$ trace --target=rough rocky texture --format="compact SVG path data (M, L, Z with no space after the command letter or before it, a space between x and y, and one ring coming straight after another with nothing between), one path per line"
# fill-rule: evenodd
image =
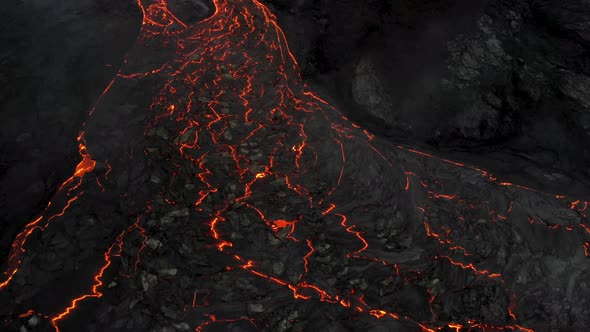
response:
M4 45L0 53L0 102L1 108L0 139L0 252L6 257L9 244L26 220L39 213L58 187L71 173L77 163L76 138L90 108L121 65L125 53L137 35L141 19L141 13L133 3L119 1L114 4L106 1L62 1L58 2L7 0L0 8L0 16L2 20L1 34Z
M588 16L590 5L583 0L549 1L520 0L514 1L493 0L483 1L377 1L347 2L326 0L321 2L307 1L291 2L271 1L279 13L280 22L285 28L306 75L353 119L400 142L422 143L426 149L436 148L454 158L491 168L496 173L523 179L530 183L543 183L557 190L564 184L545 179L536 174L551 172L560 173L562 178L575 178L568 181L573 191L582 194L589 182L586 164L590 160L587 101L590 58ZM527 171L517 175L514 165ZM580 182L586 183L583 187L575 187Z
M126 60L85 121L70 175L51 198L51 204L18 234L0 280L1 328L7 331L345 331L493 330L536 331L586 331L589 327L590 226L588 220L590 201L583 195L555 195L546 182L533 183L544 190L530 189L527 181L511 183L486 171L416 150L347 120L304 83L269 10L254 0L222 0L215 16L199 25L206 3L170 2L168 9L148 0L142 1L144 18L138 40L130 46ZM490 141L515 134L513 112L505 112L509 95L486 94L484 99L472 99L485 83L485 75L511 73L502 69L513 59L488 5L473 34L439 45L454 49L440 72L449 74L447 85L469 105L448 120L461 126L437 136L462 135L466 142ZM388 88L376 50L352 67L357 79L354 97L359 103L379 108L384 121L398 94L384 95ZM562 68L538 87L549 83L573 112L585 112L587 78L581 73ZM553 156L542 159L526 150L539 165L535 177L557 185L558 192L575 191L567 185L575 180L547 167ZM431 7L408 1L405 25L453 7L448 2ZM347 2L339 11L365 11L378 4L381 16L391 15L385 2ZM583 41L578 24L563 31ZM370 16L349 26L349 32L372 21ZM305 8L305 0L288 4L292 9ZM325 32L331 21L319 16ZM306 75L315 71L301 60ZM399 128L411 132L416 128L408 124Z

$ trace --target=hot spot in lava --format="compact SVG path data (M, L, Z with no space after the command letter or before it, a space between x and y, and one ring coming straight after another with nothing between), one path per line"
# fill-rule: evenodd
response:
M581 282L588 274L590 231L587 201L541 192L495 178L490 172L387 141L350 121L314 91L300 78L299 67L273 12L259 0L214 0L211 16L196 22L176 14L166 0L137 0L143 15L141 33L117 74L92 109L78 137L80 162L41 215L30 222L15 239L0 284L4 329L44 331L310 331L542 331L558 317L540 321L524 313L547 310L534 300L541 293L568 303L585 303L589 291ZM548 273L553 277L540 282L540 273Z

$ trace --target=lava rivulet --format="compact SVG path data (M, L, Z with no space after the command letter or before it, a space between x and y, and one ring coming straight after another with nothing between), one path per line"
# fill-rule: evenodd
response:
M108 192L143 209L140 213L133 210L101 246L106 251L87 288L64 300L65 306L44 312L35 307L30 310L46 318L57 332L70 319L75 319L79 307L104 309L97 299L112 303L118 290L126 294L157 292L171 297L157 301L180 302L178 312L165 317L182 317L193 330L202 331L221 325L272 330L303 327L304 318L291 313L273 322L256 301L263 299L300 309L309 305L325 305L342 317L366 326L378 324L423 331L511 330L533 331L518 319L520 293L527 290L513 282L506 260L489 247L496 241L506 241L516 232L571 238L573 252L588 255L590 234L586 213L589 202L536 192L526 187L499 181L486 171L385 141L352 123L310 89L300 77L298 65L273 12L258 0L214 0L215 12L209 17L191 26L180 20L169 8L166 0L137 0L143 14L141 33L123 66L88 119L89 126L113 105L108 96L118 89L146 86L155 87L145 109L133 106L129 119L141 119L141 153L147 165L140 173L149 173L144 182L133 183L124 165L140 163L136 148L126 156L108 156L110 152L83 132L79 138L81 160L72 177L63 184L43 215L29 223L15 239L0 291L20 293L24 283L12 283L19 272L31 234L57 231L77 216L69 208L75 204L92 205L91 197L109 197ZM504 300L491 321L482 314L449 312L457 303L457 293L493 287L495 296ZM267 294L240 299L220 281L228 277L247 292L256 293L254 284L267 288ZM571 216L557 225L550 221L551 211L567 211ZM158 255L170 255L170 263L182 255L184 261L167 268ZM408 305L401 295L409 292L419 299ZM221 303L248 310L225 311ZM179 284L192 290L174 293ZM22 312L13 312L15 321Z

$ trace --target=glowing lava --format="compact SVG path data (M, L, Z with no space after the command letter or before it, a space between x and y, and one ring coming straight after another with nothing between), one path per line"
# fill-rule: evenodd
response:
M419 280L434 268L455 269L504 287L502 276L485 261L477 261L471 240L481 214L495 223L510 223L515 212L522 213L517 200L496 202L475 201L446 186L446 180L417 175L427 173L420 167L427 162L475 174L484 185L527 191L532 189L496 180L489 172L402 146L395 148L349 121L313 92L301 79L298 66L274 14L258 0L214 0L215 11L212 16L193 25L186 24L170 11L166 0L137 0L143 14L141 32L134 50L140 58L156 49L163 55L144 62L131 56L116 77L116 82L141 82L153 79L161 89L151 100L145 134L148 142L171 149L166 153L156 148L144 153L164 160L168 178L152 181L160 186L156 196L146 204L145 214L135 218L108 249L87 293L73 298L67 306L49 318L55 330L87 300L103 298L106 271L113 268L113 258L124 256L126 248L132 247L132 266L115 277L132 279L141 268L147 245L159 248L144 221L183 216L191 221L182 227L207 227L209 249L233 262L223 266L226 271L238 271L282 289L295 301L324 302L366 319L386 319L402 321L424 331L510 330L533 331L517 324L516 303L508 303L504 309L510 325L496 326L472 318L459 322L440 318L439 296ZM378 241L366 224L355 220L359 214L350 204L355 197L358 163L361 168L375 166L377 176L398 175L398 182L388 180L387 184L415 197L416 215L422 218L420 232L422 244L435 249L419 259L429 259L430 267L418 269L400 264L391 256L379 257ZM339 259L344 271L356 264L369 264L361 269L385 269L387 285L398 279L400 284L423 289L429 319L410 312L396 312L397 304L384 305L371 300L361 287L337 288L325 284L320 260ZM79 138L80 161L72 176L58 189L62 207L54 211L51 203L42 216L32 221L15 239L1 289L9 285L21 264L28 238L35 230L44 230L52 219L63 218L71 205L81 198L81 184L91 176L98 163L89 155L82 133ZM263 250L264 254L276 258L285 253L299 253L297 260L288 262L295 276L294 280L268 270L244 240L248 236L233 229L239 218L246 219L256 230L282 246ZM256 327L261 326L253 317L220 318L220 314L210 312L203 315L206 321L192 328L202 332L211 326L241 322ZM195 290L184 307L186 311L201 312L211 306L209 290ZM589 202L568 202L568 208L584 216ZM398 154L411 154L415 162L403 170ZM569 230L581 230L586 239L590 232L585 223L563 226ZM388 202L371 203L366 205L375 210L388 206ZM177 186L187 189L184 196L172 194ZM109 173L123 171L108 169L103 181L110 183ZM562 203L567 199L559 194L550 198ZM588 241L580 245L588 256ZM506 298L515 298L506 287ZM337 243L354 243L348 248ZM101 191L106 190L95 176ZM361 173L360 180L372 176ZM115 86L111 81L105 92ZM323 237L315 233L321 228Z

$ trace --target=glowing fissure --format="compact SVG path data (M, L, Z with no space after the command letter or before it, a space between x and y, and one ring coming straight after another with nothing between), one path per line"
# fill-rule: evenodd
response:
M165 0L137 0L144 17L137 47L148 50L154 42L172 51L173 58L146 71L128 71L128 65L116 75L115 81L141 80L155 77L165 81L149 108L154 115L144 131L148 137L163 126L178 139L173 142L177 155L170 161L172 170L169 185L180 181L182 165L191 165L195 173L194 198L189 207L206 218L212 247L234 261L226 270L239 269L281 287L297 300L326 302L375 319L390 319L406 321L425 331L504 330L533 331L517 324L516 301L505 310L512 323L505 326L493 326L476 320L442 321L433 305L438 300L429 288L427 293L432 319L425 321L407 313L389 311L367 302L365 295L357 289L345 290L326 289L307 278L314 268L313 257L321 251L320 240L303 229L304 211L316 210L324 223L338 225L342 237L355 240L358 245L346 252L346 259L374 262L389 269L408 283L419 278L422 273L372 255L370 237L344 211L336 196L347 175L347 153L351 144L360 144L388 168L398 167L379 147L373 135L347 120L302 81L297 64L274 14L258 0L213 0L216 9L212 16L192 26L187 25L170 11ZM444 264L503 285L502 275L469 259L474 256L460 242L463 234L435 217L435 204L453 204L466 211L475 210L476 204L453 193L445 192L436 179L421 178L416 170L404 170L400 186L404 191L419 190L426 197L417 212L423 216L424 232L440 250L432 259L433 264ZM0 289L7 288L20 267L29 235L59 221L84 193L79 186L91 178L103 190L102 183L110 182L109 171L99 177L93 174L97 161L87 152L83 130L78 138L81 159L72 176L62 184L57 195L63 198L51 203L41 216L31 221L15 239ZM227 230L233 212L259 221L279 240L303 253L298 263L298 280L294 282L267 272L255 259L244 256L241 243L232 239ZM85 301L103 297L104 272L111 268L113 258L122 255L129 236L139 239L133 268L120 276L130 278L138 272L149 235L143 223L153 211L148 201L145 213L119 235L104 255L104 264L100 267L88 292L71 300L69 305L49 319L55 329ZM522 190L532 189L496 180L489 172L398 145L399 150L456 167L468 168L495 185ZM219 319L215 313L208 313L204 323L194 328L201 332L214 325L241 322L257 326L255 319L242 317ZM339 165L322 190L309 186L318 180L317 170L331 165L321 163L324 154L331 154L326 158ZM293 203L282 210L276 209L266 189L273 186ZM207 308L208 290L195 290L185 308ZM589 203L578 200L571 202L557 194L554 198L562 201L585 218ZM511 203L500 211L490 211L490 219L496 222L507 221L514 209ZM563 226L569 231L580 230L588 238L590 228L585 224ZM170 207L180 204L164 190L158 194ZM580 244L587 256L590 240ZM466 217L458 216L455 223L463 223ZM228 172L221 166L231 162ZM114 85L111 81L103 95ZM317 144L322 139L324 148Z

